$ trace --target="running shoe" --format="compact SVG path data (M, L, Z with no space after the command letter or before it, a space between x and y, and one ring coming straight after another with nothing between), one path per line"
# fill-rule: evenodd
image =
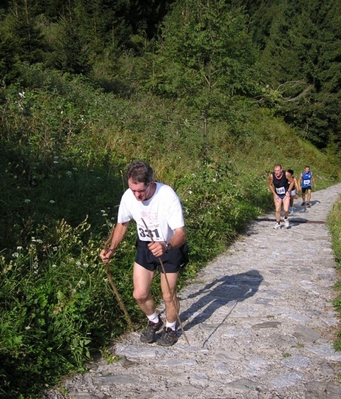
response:
M289 228L290 226L289 220L288 219L284 219L285 228Z
M163 346L171 346L177 342L178 338L177 332L168 327L164 327L163 332L160 338L157 342L158 345Z
M154 323L148 320L148 325L145 331L141 334L140 339L141 342L146 343L153 343L155 340L156 332L162 328L163 324L162 320L161 319L159 315L159 321L158 323Z
M301 206L304 206L305 204L305 202L302 202Z
M280 222L279 224L277 221L273 228L274 229L276 230L281 228Z
M307 207L310 208L311 207L310 203L307 203Z

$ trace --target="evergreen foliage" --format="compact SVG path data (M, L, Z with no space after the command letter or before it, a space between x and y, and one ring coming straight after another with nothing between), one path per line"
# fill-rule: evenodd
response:
M335 145L334 151L339 152L341 144L340 140L335 140L335 132L340 130L339 118L337 118L337 106L340 102L340 69L341 42L340 29L341 7L340 3L334 0L324 2L316 1L290 1L283 2L272 1L271 11L261 16L259 10L255 11L253 19L254 38L261 36L256 26L259 17L261 29L263 29L263 19L268 17L271 21L266 41L262 38L259 43L264 49L261 56L261 69L268 78L267 83L280 94L280 105L278 109L278 114L283 115L288 123L301 129L303 137L311 141L320 148L325 148L330 142Z
M267 188L267 176L276 161L297 170L309 162L322 189L340 180L340 35L341 6L330 0L323 3L297 1L213 1L202 0L154 1L72 0L68 1L10 0L0 4L0 118L1 174L0 187L0 397L19 399L41 397L41 390L57 382L67 371L80 370L92 355L101 351L126 329L126 322L111 292L98 254L109 231L115 222L119 200L126 187L124 171L131 159L144 159L152 164L159 180L174 186L183 203L190 246L190 263L180 278L179 288L213 257L224 251L253 218L273 206ZM142 316L132 297L131 267L134 257L135 230L132 226L111 267L114 279L136 327L140 326ZM161 298L157 281L152 286L154 297Z

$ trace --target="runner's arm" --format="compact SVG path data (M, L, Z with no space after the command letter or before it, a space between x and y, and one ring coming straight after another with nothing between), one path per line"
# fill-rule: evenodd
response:
M125 223L117 223L115 227L109 244L109 248L103 248L100 254L101 258L104 263L108 263L108 262L115 252L117 248L123 239L127 231L129 225L129 221Z
M176 228L174 231L175 234L170 238L168 242L171 246L172 249L181 247L187 240L187 237L185 227L179 227L181 228ZM150 249L154 256L158 257L160 256L168 250L166 243L166 242L161 241L157 241L149 244L148 247Z
M269 176L268 181L268 186L273 195L276 195L273 184L273 177L272 172Z

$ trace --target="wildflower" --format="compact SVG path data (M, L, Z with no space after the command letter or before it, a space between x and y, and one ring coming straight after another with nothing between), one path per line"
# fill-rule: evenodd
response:
M72 172L71 171L67 171L66 174L69 178L70 177L72 176Z
M30 203L32 201L29 199L25 199L24 202L26 203Z
M77 261L76 264L77 266L81 266L81 262L79 261Z
M52 268L56 268L58 266L56 264L52 264Z
M31 327L30 326L26 326L25 329L25 330L29 330Z
M18 258L19 257L19 253L18 252L14 252L12 255L13 258Z
M48 201L52 204L54 204L56 202L53 200Z
M17 246L17 250L20 251L24 248L21 246Z

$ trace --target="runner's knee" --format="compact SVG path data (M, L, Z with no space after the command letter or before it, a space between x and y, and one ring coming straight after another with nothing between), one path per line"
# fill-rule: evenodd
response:
M137 289L135 289L133 293L133 295L134 299L138 302L145 302L149 297L149 293L147 292L142 291Z

